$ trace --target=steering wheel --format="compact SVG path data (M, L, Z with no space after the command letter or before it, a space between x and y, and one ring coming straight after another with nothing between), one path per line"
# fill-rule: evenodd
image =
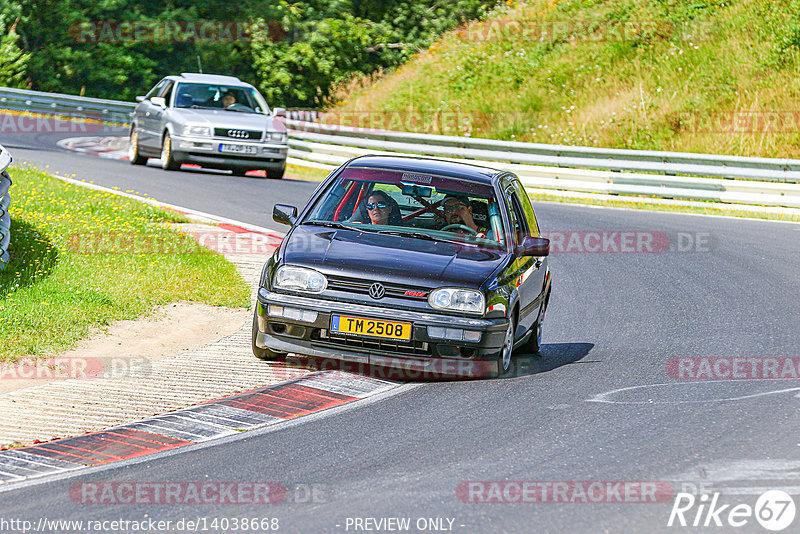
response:
M254 112L254 110L248 106L244 104L239 103L235 103L223 109L234 111L243 111Z
M442 228L441 231L460 230L464 230L468 231L472 235L477 235L478 232L468 226L461 224L451 224Z

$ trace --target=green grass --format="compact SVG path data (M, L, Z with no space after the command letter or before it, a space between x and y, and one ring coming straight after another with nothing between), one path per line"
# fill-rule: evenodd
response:
M202 302L210 305L244 307L249 305L250 291L234 266L219 255L198 247L192 238L178 233L158 223L183 222L184 217L125 198L64 183L41 172L25 168L12 168L12 223L11 260L0 276L0 361L13 361L20 357L44 357L70 348L93 331L117 320L133 319L148 313L156 306L183 300Z
M474 22L449 33L395 72L353 80L338 88L339 105L334 109L347 124L542 143L637 149L667 150L772 157L800 158L800 0L532 0L520 3L507 2L484 22ZM753 123L730 121L733 112L740 119L756 117Z
M286 177L292 179L298 179L310 181L316 181L318 182L324 180L329 175L331 171L327 171L320 169L289 164L286 169Z

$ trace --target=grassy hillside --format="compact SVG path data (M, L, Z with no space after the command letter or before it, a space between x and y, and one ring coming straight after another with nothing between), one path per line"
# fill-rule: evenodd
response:
M624 148L689 151L775 157L800 157L800 0L587 0L581 1L533 0L517 4L508 4L483 21L477 21L450 33L396 71L353 81L337 90L341 101L334 111L342 122L399 129L547 143Z

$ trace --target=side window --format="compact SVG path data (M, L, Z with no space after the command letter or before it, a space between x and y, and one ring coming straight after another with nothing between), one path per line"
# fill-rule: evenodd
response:
M168 80L164 87L159 92L159 96L163 96L169 108L170 104L174 82L170 80Z
M158 83L146 94L145 98L149 100L152 96L157 96L168 80L164 79Z
M528 224L527 224L531 236L536 237L540 236L538 225L534 211L527 193L521 183L517 180L514 180L513 186L516 193L516 197L520 204Z
M517 244L521 243L523 237L527 232L527 225L525 225L525 218L520 209L519 202L513 189L509 188L507 191L507 206L510 219L510 229L513 235L514 242Z

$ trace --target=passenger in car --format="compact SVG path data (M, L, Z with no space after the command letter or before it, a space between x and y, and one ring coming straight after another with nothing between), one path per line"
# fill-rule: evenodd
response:
M393 225L397 226L402 225L401 213L397 202L382 190L377 190L370 193L366 206L366 209L372 224L383 225Z

